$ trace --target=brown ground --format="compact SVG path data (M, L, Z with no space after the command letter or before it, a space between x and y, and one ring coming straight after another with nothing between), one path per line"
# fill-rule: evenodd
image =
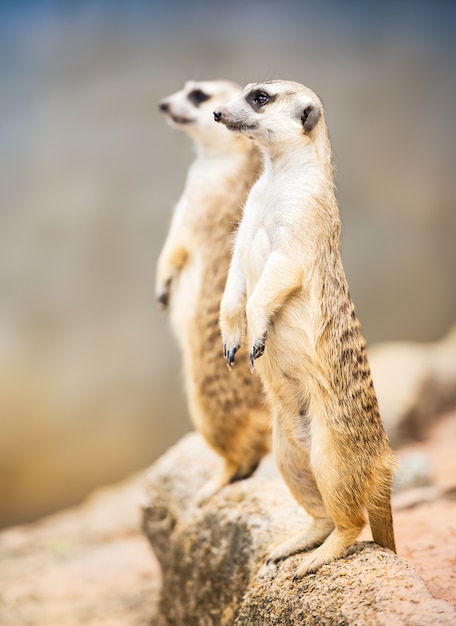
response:
M8 529L0 533L0 626L74 626L82 624L89 626L144 626L150 624L159 593L159 567L147 541L139 531L139 513L138 504L141 492L141 478L135 477L122 484L96 492L84 505L46 518L34 524Z
M159 593L159 571L156 559L139 529L138 503L141 495L141 477L134 477L123 484L97 492L82 506L56 514L33 524L7 529L0 533L0 626L75 626L83 623L87 626L142 626L154 624L153 616ZM456 501L441 498L434 501L395 511L395 524L398 552L416 568L434 596L446 600L456 608ZM456 478L456 411L441 418L432 428L426 441L405 445L401 453L416 451L425 452L432 464L434 483L447 484Z

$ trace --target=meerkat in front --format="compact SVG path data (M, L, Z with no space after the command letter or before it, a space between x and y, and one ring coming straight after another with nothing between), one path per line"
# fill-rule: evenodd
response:
M269 560L277 561L297 552L306 551L295 575L300 577L343 555L361 532L367 511L374 542L395 551L391 509L391 482L395 461L379 415L376 396L366 355L365 344L349 293L339 251L340 221L334 190L331 150L322 104L316 94L301 84L280 80L246 86L242 92L214 111L214 118L236 133L253 139L263 152L264 172L252 189L245 207L222 300L220 321L225 355L229 366L233 365L236 351L247 342L250 349L250 366L259 372L273 411L273 446L278 466L293 496L313 519L305 531L280 543L270 554Z
M184 374L189 413L197 429L224 460L224 470L204 487L196 497L201 503L227 483L250 476L263 456L270 448L271 415L266 409L259 377L252 378L244 368L233 377L219 357L220 333L218 323L219 309L228 271L234 236L248 192L260 173L261 163L258 151L249 138L234 135L213 121L212 108L241 91L240 86L228 81L188 81L182 90L161 101L158 105L173 126L186 132L194 142L197 155L188 172L184 191L175 209L170 229L158 261L156 283L156 298L164 310L169 305L172 325L183 355ZM247 352L240 357L247 363L249 356Z

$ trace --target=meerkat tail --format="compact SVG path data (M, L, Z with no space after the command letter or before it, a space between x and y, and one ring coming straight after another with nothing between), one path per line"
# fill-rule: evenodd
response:
M368 517L374 542L381 546L389 549L396 553L396 549L393 525L391 502L389 493L378 506L368 510Z

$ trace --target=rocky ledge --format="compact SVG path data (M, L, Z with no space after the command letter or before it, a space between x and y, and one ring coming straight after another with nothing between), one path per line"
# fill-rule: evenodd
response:
M159 626L263 626L305 624L319 626L364 625L455 626L456 612L447 602L433 598L416 571L402 558L367 541L356 543L344 557L297 581L293 579L300 556L296 555L278 564L266 564L265 559L271 545L303 527L306 522L305 512L297 506L277 472L272 457L266 457L253 477L226 487L201 507L195 505L198 492L220 469L220 461L198 434L189 434L160 458L148 473L143 511L143 527L161 565L163 582L158 621Z

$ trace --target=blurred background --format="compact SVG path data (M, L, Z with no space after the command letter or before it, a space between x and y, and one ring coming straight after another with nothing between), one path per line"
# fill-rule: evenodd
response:
M0 526L29 520L80 500L95 486L117 480L148 465L191 426L186 411L177 349L165 316L158 314L154 299L155 264L193 152L188 139L167 126L157 110L157 100L179 89L187 79L228 78L243 83L283 77L304 83L315 90L325 103L332 141L343 226L342 254L355 304L369 344L387 340L431 341L440 338L456 319L456 144L454 116L456 109L456 3L440 1L301 0L161 1L70 0L28 1L0 2Z

